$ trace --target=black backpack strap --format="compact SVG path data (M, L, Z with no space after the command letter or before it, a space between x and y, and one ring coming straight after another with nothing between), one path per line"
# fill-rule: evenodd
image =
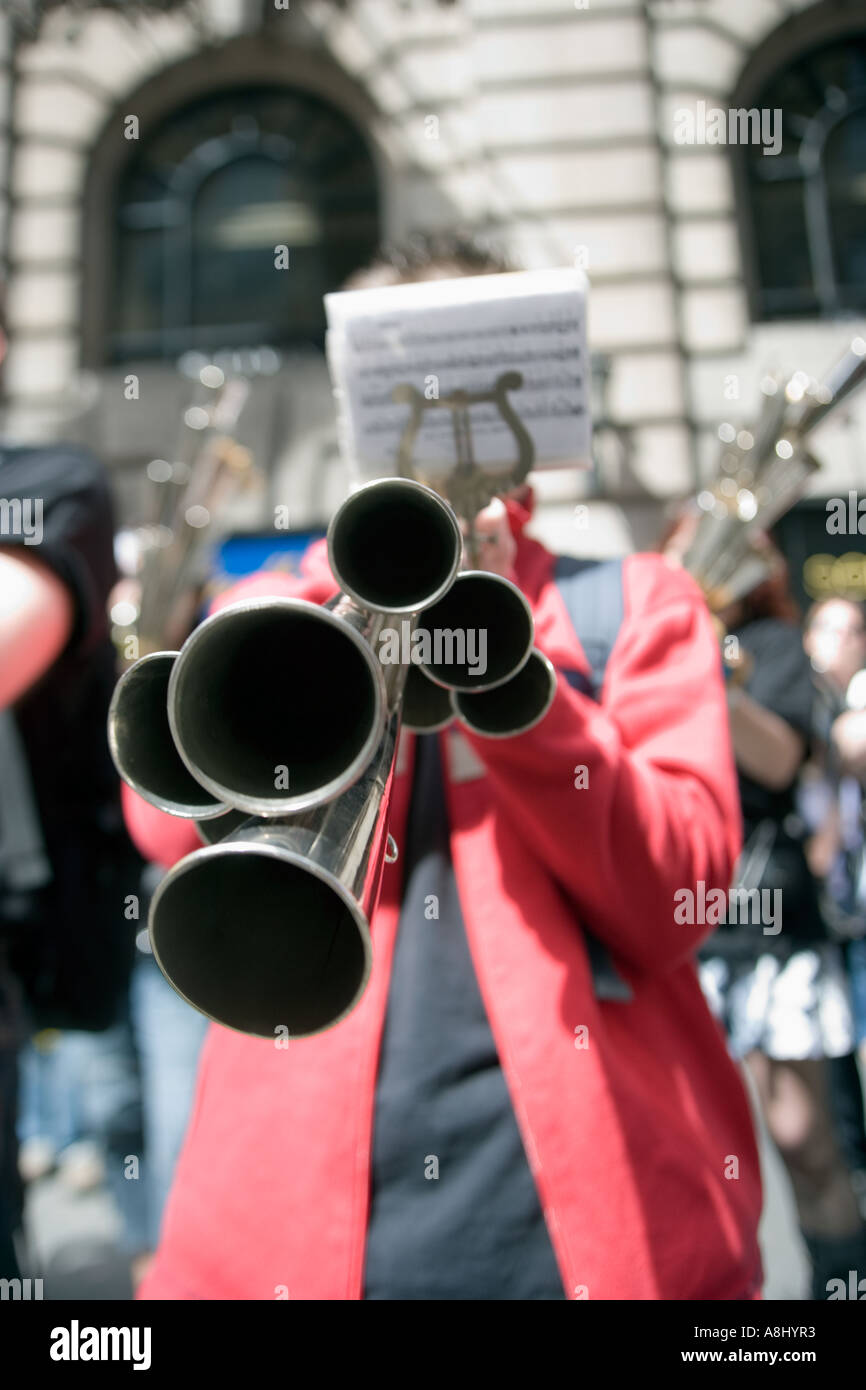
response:
M607 665L622 622L624 610L622 560L593 561L560 555L554 565L554 578L571 621L591 668L590 676L579 670L566 670L562 673L571 686L599 702ZM606 947L584 928L595 994L600 999L623 1002L633 999L631 987L618 971Z

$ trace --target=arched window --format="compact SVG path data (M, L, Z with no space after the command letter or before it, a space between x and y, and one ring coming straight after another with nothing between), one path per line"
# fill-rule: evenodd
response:
M369 259L379 240L377 181L371 155L357 127L332 105L303 91L262 87L222 90L170 115L144 136L118 182L110 315L106 357L115 363L142 357L173 357L190 348L206 349L264 342L322 344L324 329L323 295Z
M744 102L742 94L733 104L781 113L783 140L779 154L766 154L760 144L738 148L735 156L741 162L741 223L754 319L764 320L806 315L835 316L866 310L866 26L861 33L814 45L776 69Z

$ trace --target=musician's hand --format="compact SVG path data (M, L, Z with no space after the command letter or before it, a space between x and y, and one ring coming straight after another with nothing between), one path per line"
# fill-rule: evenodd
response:
M514 562L516 552L516 543L512 534L505 505L499 498L495 499L476 516L474 529L478 545L477 567L500 575L515 583ZM471 558L464 553L464 568L474 568ZM465 536L468 528L465 523L461 523Z

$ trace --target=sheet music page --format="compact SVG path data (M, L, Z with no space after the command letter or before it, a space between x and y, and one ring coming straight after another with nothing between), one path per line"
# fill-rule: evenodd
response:
M534 468L587 466L590 446L589 371L586 344L586 278L574 268L471 277L326 295L328 361L337 400L341 448L351 468L363 479L396 473L398 445L411 413L409 404L392 402L392 389L407 382L430 401L459 389L490 392L499 376L508 371L522 372L523 385L507 397L536 446ZM495 473L516 459L516 438L494 402L469 407L475 462ZM413 459L433 477L450 472L456 462L452 411L427 407L413 449Z

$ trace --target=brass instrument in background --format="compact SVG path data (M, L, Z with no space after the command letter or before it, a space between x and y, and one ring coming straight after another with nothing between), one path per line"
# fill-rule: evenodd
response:
M207 578L205 552L214 539L214 521L255 478L250 453L233 436L250 393L250 379L256 369L256 353L234 354L238 366L229 374L216 361L195 365L196 390L184 413L183 432L173 459L152 459L147 466L148 487L144 521L134 528L134 573L122 582L112 604L113 636L124 666L144 655L180 645L194 624L202 586Z
M763 539L767 531L799 500L820 465L807 447L808 436L835 408L866 380L866 341L858 336L821 383L798 371L786 381L779 375L765 377L761 384L763 405L755 428L737 430L731 423L719 427L722 448L715 482L700 492L696 500L697 528L680 560L701 586L723 637L725 631L718 615L754 591L771 576L773 560ZM748 657L725 657L729 676L736 682L748 678Z
M770 561L760 553L759 538L797 502L820 464L806 448L807 435L866 379L866 341L858 337L824 380L820 383L797 371L787 382L779 376L766 376L760 385L764 400L758 422L752 430L738 430L730 423L719 427L722 446L716 481L697 495L699 517L696 532L682 558L683 565L701 584L712 612L717 613L748 594L770 575Z
M556 689L553 668L533 647L533 620L528 604L514 584L491 573L460 570L462 535L453 509L436 492L414 480L387 478L367 484L347 498L333 518L327 535L331 569L341 591L324 607L292 598L258 599L229 605L206 620L177 651L146 655L118 683L109 715L109 742L117 770L146 800L166 811L203 822L208 845L179 862L162 881L151 905L150 932L155 959L176 991L213 1021L256 1036L311 1035L333 1026L354 1008L366 987L372 960L369 921L389 852L388 808L404 700L413 728L440 728L455 714L484 736L501 738L531 728L547 712ZM385 662L380 639L396 629L414 637L422 624L426 630L482 628L492 637L484 680L475 681L459 661L440 661L432 643L423 668L412 658Z

